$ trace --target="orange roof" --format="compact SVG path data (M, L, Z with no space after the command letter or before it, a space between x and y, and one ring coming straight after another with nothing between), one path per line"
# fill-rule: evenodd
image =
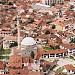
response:
M60 45L68 49L74 49L75 48L75 44L62 44Z
M50 24L59 25L63 27L65 26L63 22L62 23L62 19L59 19L55 21Z
M64 66L66 67L65 68L68 70L75 70L75 66L74 68L72 64L68 64Z
M18 39L16 37L12 36L7 36L2 39L4 40L12 40L16 41Z
M9 75L7 74L0 74L1 75Z
M22 62L29 62L30 58L28 57L22 57Z
M20 32L20 37L23 37L25 34L25 32L21 31ZM18 33L15 35L18 36Z
M68 52L68 50L66 49L58 49L56 50L44 51L40 51L36 53L34 59L37 60L39 59L41 55L46 54L58 54Z
M3 61L0 60L0 69L4 69L4 65Z
M68 52L68 50L64 49L56 49L58 50L54 50L46 51L42 51L40 52L41 56L43 54L58 54Z
M13 55L12 57L11 55L9 62L8 67L13 67L11 68L15 67L20 68L18 67L22 68L22 57L18 55Z
M15 69L17 70L12 69L9 71L10 75L44 75L44 73L42 72L30 71L26 69L27 70L21 69Z
M41 55L40 54L38 51L35 55L34 59L37 60L39 59Z
M41 72L29 71L28 75L45 75L43 74L45 73Z
M38 25L39 24L43 21L41 20L37 20L39 21L34 22L34 24Z
M50 7L50 12L51 10L54 14L54 12L58 12L60 10L54 7L52 7L51 9Z
M28 70L26 69L27 70L21 69L13 69L9 70L9 72L10 74L8 75L28 75Z

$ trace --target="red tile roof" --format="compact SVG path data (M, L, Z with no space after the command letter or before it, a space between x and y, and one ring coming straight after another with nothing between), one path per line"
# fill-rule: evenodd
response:
M74 49L75 48L75 44L61 44L61 46L63 46L65 48L70 49Z
M66 70L75 70L75 66L74 68L72 64L68 64L66 65L65 66Z
M3 61L0 60L0 69L4 69L5 67Z
M14 67L18 68L22 68L22 57L18 55L13 55L12 57L11 55L8 66L9 67L13 68Z
M59 49L57 50L44 51L40 51L36 53L34 58L35 60L39 59L41 55L46 54L58 54L68 52L68 50L66 49Z

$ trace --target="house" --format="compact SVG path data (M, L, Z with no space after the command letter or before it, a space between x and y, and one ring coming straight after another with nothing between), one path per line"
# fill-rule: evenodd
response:
M5 69L5 65L4 62L0 60L0 74L5 74L5 70L4 72Z
M26 35L26 33L24 31L20 31L20 38L24 38ZM16 35L16 39L18 36L18 32Z
M61 44L60 47L62 49L67 49L69 54L74 54L75 52L75 44Z
M51 7L50 10L53 14L57 14L58 16L59 10L59 9L55 7Z
M29 18L33 16L35 14L32 12L28 12L26 15L27 18Z
M29 63L33 63L33 60L29 57L25 56L23 57L22 58L22 65L23 67L28 66Z
M13 55L12 57L11 55L9 62L8 61L7 67L9 68L18 69L16 68L21 69L22 67L22 57L19 55Z
M10 69L9 72L10 73L6 75L28 75L28 70L26 69L27 70L19 69Z
M66 49L56 49L58 50L45 51L41 51L36 53L35 58L35 60L40 59L46 59L55 58L64 57L68 55L68 50Z
M40 65L41 71L43 71L45 75L49 75L51 71L50 68L50 67L54 67L56 64L53 62L48 61L44 60L40 60Z
M66 31L59 31L57 34L57 35L62 41L62 43L67 44L69 44L70 43L72 38L74 38L74 34Z
M66 72L70 74L75 74L75 67L71 64L66 64L68 65L64 65L65 71Z
M48 41L49 35L43 34L41 35L36 38L37 44L42 44L43 45L47 43Z
M4 41L3 44L3 49L9 49L10 48L10 44L9 41Z
M45 21L41 20L39 20L35 22L32 23L35 24L37 27L37 31L42 30L48 27L45 26L47 25Z
M0 29L0 37L5 37L9 35L13 35L12 32L12 30L8 28L5 27L4 29L4 27Z
M60 18L55 21L51 23L53 30L54 29L58 31L65 31L65 26L62 18ZM56 27L53 28L54 25Z
M34 74L39 75L44 75L44 72L41 72L40 69L40 64L36 63L38 62L33 62L33 60L28 57L22 57L19 55L14 55L12 56L11 56L9 61L7 65L8 70L8 74L6 75L15 75L13 74L18 75L18 74L27 75L31 75L33 74L36 75Z
M13 36L7 36L2 39L3 43L3 49L9 49L12 43L16 42L17 40L17 38Z
M64 2L64 0L60 0L62 1L58 0L54 1L56 0L49 1L51 0L42 0L42 4L43 3L47 5L56 4L60 4Z
M7 36L3 38L3 42L8 41L9 41L10 44L16 42L17 40L18 39L14 36Z
M39 73L41 72L29 71L28 75L44 75L44 73L43 72Z
M39 73L41 72L32 71L27 70L29 69L22 70L24 69L18 69L16 70L12 69L8 72L11 73L7 75L20 75L18 74L23 75L44 75L44 73L43 72Z

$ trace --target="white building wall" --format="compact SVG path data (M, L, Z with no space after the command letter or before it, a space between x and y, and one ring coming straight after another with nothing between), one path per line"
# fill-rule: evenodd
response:
M4 71L2 70L0 70L0 74L4 74Z
M54 3L56 4L61 3L65 2L63 1L65 0L42 0L42 3L45 4L50 5Z
M24 63L23 62L24 66L28 66L28 63Z
M30 56L30 53L33 51L35 54L37 51L37 46L36 45L34 46L28 46L28 48L26 47L23 48L23 45L21 49L22 51L22 56Z

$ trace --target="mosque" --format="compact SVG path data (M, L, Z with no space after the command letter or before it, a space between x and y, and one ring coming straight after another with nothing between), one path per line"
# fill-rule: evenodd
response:
M17 23L18 31L18 50L21 50L21 56L30 56L30 53L33 51L35 54L37 51L37 44L35 40L33 39L35 38L29 37L25 37L22 41L21 43L20 40L20 28L19 19L17 19Z
M21 52L22 56L30 56L30 52L31 54L32 50L35 54L37 52L37 48L36 41L31 37L27 37L23 39L21 43L21 47L22 53Z

